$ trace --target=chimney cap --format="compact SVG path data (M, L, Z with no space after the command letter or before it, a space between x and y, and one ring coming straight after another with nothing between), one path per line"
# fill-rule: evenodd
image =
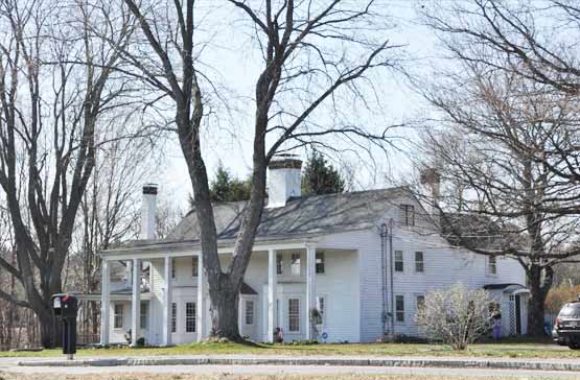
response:
M143 194L149 194L156 195L158 191L158 185L153 183L148 183L144 185L143 186L142 191L143 189Z
M275 155L271 160L268 166L269 169L301 169L302 165L302 161L297 154L285 153L281 153Z

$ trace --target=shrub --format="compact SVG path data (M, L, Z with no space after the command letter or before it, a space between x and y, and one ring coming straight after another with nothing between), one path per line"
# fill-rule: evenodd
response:
M563 285L558 287L557 287L550 290L546 298L545 303L546 311L553 314L557 314L560 310L564 304L578 300L578 295L580 295L580 285L572 286L567 286Z
M467 289L462 284L457 284L448 289L431 291L426 295L424 304L419 310L416 316L417 323L426 335L435 340L440 340L450 345L454 350L463 350L489 330L491 322L488 306L492 301L486 291L482 289Z

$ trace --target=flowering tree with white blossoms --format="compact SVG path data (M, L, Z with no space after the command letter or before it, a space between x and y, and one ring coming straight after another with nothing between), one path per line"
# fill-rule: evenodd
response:
M489 312L489 306L493 301L484 289L468 289L462 284L457 284L447 289L430 291L425 297L424 303L420 306L416 316L417 323L426 335L433 339L442 341L447 344L451 345L454 350L465 350L467 346L486 333L491 326L491 320Z

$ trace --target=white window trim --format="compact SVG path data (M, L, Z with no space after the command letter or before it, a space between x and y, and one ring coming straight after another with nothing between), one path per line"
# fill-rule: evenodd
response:
M197 303L194 301L186 301L183 303L184 309L184 326L183 330L185 334L193 334L197 332ZM188 319L187 310L187 304L192 304L194 305L193 316L192 315L193 321L193 331L187 331L187 323Z
M497 276L498 268L498 257L496 256L487 256L486 261L486 273L490 276ZM495 272L491 270L492 266L492 262L491 261L492 257L493 257L495 261L494 265L495 269Z
M249 298L251 299L245 299L244 304L244 325L249 326L254 326L256 323L256 303L254 298ZM248 311L248 302L252 302L252 323L247 323Z
M178 308L178 303L176 302L172 302L170 308L170 330L172 334L174 334L178 332L178 323L179 319ZM175 309L173 309L173 305L175 305ZM173 310L175 310L175 314L173 314ZM175 326L175 330L173 330L173 326Z
M191 263L192 267L192 278L196 278L198 277L199 269L199 257L197 256L193 256L192 259ZM195 260L197 263L197 265L195 267L194 264Z
M140 308L139 325L141 330L148 330L149 326L149 302L145 301L140 301ZM142 318L145 317L145 325L143 328L142 322Z
M125 313L125 305L121 302L117 302L113 303L113 330L120 331L118 330L123 330L124 321ZM116 328L115 323L117 313L115 312L116 306L120 306L121 308L121 314L120 312L121 320L121 326Z
M425 252L423 251L415 251L414 254L414 265L415 273L421 274L425 273ZM420 252L421 252L422 256L422 260L420 261L417 260L417 253ZM417 264L420 263L422 264L422 271L418 271L417 268Z
M407 312L407 303L404 295L402 294L396 294L395 297L395 323L396 323L400 325L404 325L406 324L408 319L406 314ZM403 316L403 321L399 321L397 317L397 316L399 312L397 308L397 302L396 302L398 297L402 297L403 299L403 310L402 308Z
M317 296L316 297L316 307L320 312L320 305L319 301L321 298L324 299L324 311L322 315L322 326L326 326L327 317L328 311L328 296L325 294L321 294Z
M286 333L289 334L301 334L303 329L302 324L302 309L303 311L301 298L296 296L290 296L287 298L286 305L287 311L286 315L288 326L287 324L287 329ZM290 330L290 300L297 300L298 302L298 314L297 312L298 320L298 330Z
M423 301L425 304L426 299L424 294L420 293L415 293L414 295L415 307L415 311L417 312L419 311L419 307L418 299L419 297L423 297Z
M299 252L297 253L292 253L290 257L290 275L293 277L301 277L303 272L302 267L303 263L302 256ZM298 259L298 264L294 264L294 259L297 255ZM294 268L298 268L298 273L297 273L292 269Z
M393 256L393 271L396 273L404 273L405 263L404 257L405 259L404 251L402 250L395 250ZM400 270L400 271L396 269L397 265L396 266L397 262L400 262L402 263L402 270ZM397 253L400 252L401 254L401 260L399 261L397 259Z
M315 252L315 275L324 275L326 274L326 270L327 256L326 251ZM317 269L317 260L318 260L317 256L321 256L322 272L318 272Z

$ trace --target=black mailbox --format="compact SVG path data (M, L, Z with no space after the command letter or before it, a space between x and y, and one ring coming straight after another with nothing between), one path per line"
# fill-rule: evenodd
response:
M78 308L78 299L70 294L57 294L52 296L53 302L53 310L55 314L63 323L62 339L63 349L63 354L67 355L70 360L76 352L76 323Z

